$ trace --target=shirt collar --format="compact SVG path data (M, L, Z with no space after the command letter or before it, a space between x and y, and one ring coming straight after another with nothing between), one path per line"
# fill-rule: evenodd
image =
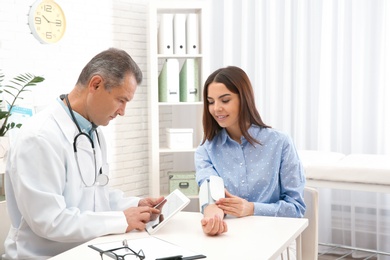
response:
M226 143L228 140L232 142L233 141L234 141L229 135L226 130L226 128L222 128L221 132L220 133L221 139L221 143L222 145ZM248 130L249 135L251 136L255 136L258 126L252 124ZM241 136L241 144L243 144L247 142L246 138L243 136Z
M223 128L220 133L221 135L221 145L222 145L228 142L233 142L238 143L230 137L225 128ZM247 141L244 136L241 136L241 144L243 144Z
M223 146L226 142L228 138L230 138L225 128L222 128L220 133L221 137L221 143Z
M86 119L78 113L77 112L73 110L73 112L77 121L82 132L87 133L91 136L92 132L96 130L97 126ZM71 116L69 109L59 97L57 99L58 101L65 110L67 114L68 114L70 118Z

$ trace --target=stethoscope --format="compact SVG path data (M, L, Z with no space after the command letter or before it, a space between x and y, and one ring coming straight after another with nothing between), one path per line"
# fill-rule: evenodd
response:
M94 143L92 139L89 134L82 132L74 114L68 98L68 95L62 94L60 97L61 100L65 99L69 111L73 121L77 127L77 128L79 132L74 138L73 145L74 152L77 165L80 176L83 183L86 187L91 187L96 185L100 186L104 186L108 184L109 180L108 176L102 172L102 168L101 167L98 174L97 168L96 155ZM77 154L77 139L81 136L85 136L89 141L91 145L93 152L95 171L95 175L94 182L90 185L88 185L85 181L81 172L81 170ZM95 130L96 136L99 143L100 145L99 138L96 128Z

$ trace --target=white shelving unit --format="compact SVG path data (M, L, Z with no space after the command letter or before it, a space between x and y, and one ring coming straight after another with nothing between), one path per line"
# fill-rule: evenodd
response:
M202 135L202 117L203 105L201 101L197 102L181 102L175 103L159 102L158 95L158 77L164 61L169 58L174 58L178 59L181 67L183 63L186 59L194 58L198 61L199 69L199 100L202 100L202 90L203 84L209 72L208 65L208 46L205 42L209 40L207 28L208 27L207 18L209 17L208 10L208 4L206 0L194 1L181 1L162 0L158 1L151 1L149 7L148 38L148 79L149 119L150 157L149 194L151 196L167 195L168 191L168 171L194 171L194 151L201 141ZM181 13L187 14L194 13L198 14L199 42L199 53L192 55L188 54L174 55L158 54L158 29L161 15L166 13L172 14ZM165 128L193 128L193 148L189 149L171 149L167 148L165 134Z

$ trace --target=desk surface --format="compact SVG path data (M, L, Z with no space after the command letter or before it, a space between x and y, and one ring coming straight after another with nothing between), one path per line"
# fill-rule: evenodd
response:
M200 225L200 221L202 217L202 213L186 212L180 212L153 236L154 236L200 254L206 255L208 259L214 260L225 259L274 259L280 255L303 231L308 225L308 219L264 217L254 216L242 218L227 218L228 232L220 236L212 237L205 235L202 230ZM99 237L50 259L53 260L78 259L82 258L87 259L100 259L99 253L86 245L101 243L138 238L148 236L147 232L132 232L125 234Z

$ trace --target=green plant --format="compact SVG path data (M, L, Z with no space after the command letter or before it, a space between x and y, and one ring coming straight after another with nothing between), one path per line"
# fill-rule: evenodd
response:
M0 74L0 94L4 92L12 96L12 102L8 102L7 100L3 99L3 95L0 95L0 118L1 125L0 132L0 136L4 136L7 132L7 131L12 129L16 127L20 129L21 125L19 122L18 124L13 122L9 123L8 120L11 115L12 109L15 105L16 101L19 99L23 99L22 94L23 92L30 91L28 88L36 85L44 80L44 78L40 76L35 76L29 73L21 74L17 76L10 80L10 84L3 85L4 75L1 71ZM6 102L9 106L7 110L7 105L2 102Z

